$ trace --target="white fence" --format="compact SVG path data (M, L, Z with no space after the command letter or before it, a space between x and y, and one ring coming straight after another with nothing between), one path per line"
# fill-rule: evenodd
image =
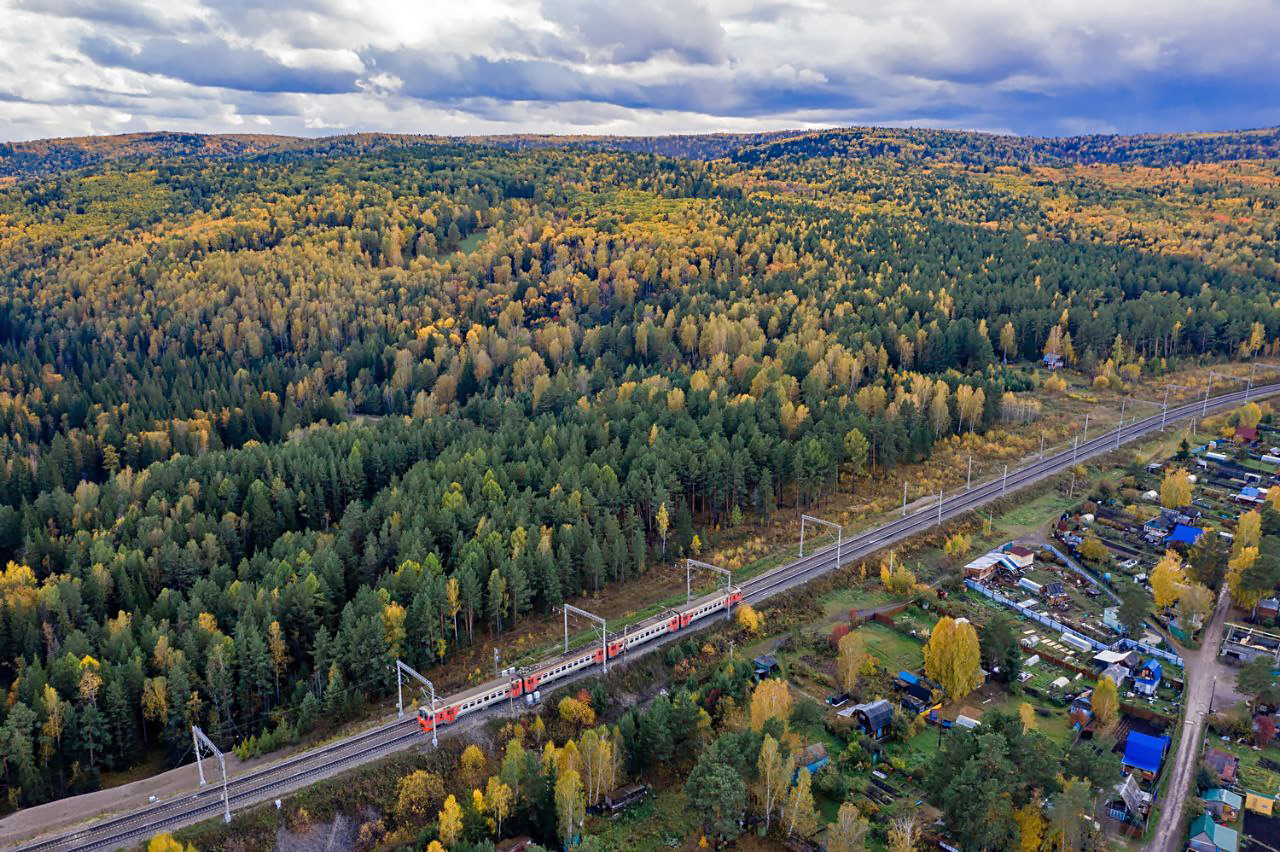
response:
M1087 643L1096 651L1121 649L1126 650L1135 650L1174 663L1180 667L1184 665L1181 656L1126 637L1121 638L1111 646L1083 635L1076 630L1053 618L1034 611L988 587L971 579L964 580L967 587L1017 612L1021 615L1055 631L1076 637Z

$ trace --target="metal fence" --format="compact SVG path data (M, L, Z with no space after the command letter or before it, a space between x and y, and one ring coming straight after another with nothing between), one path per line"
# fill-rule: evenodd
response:
M971 579L965 579L966 586L995 601L1016 611L1020 614L1044 626L1059 632L1076 638L1087 643L1096 651L1107 650L1107 646L1100 642L1082 635L1078 631L1051 617L1038 613L1007 597Z
M1088 643L1096 651L1121 649L1126 650L1137 650L1145 654L1163 659L1182 667L1184 662L1180 656L1126 637L1122 637L1110 646L1086 636L1056 619L1037 612L972 579L965 579L965 585L992 600L1014 610L1023 616L1051 629L1080 639Z

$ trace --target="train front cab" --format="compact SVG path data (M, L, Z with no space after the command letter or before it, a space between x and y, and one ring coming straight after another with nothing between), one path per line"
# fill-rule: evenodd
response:
M438 724L441 726L450 724L456 720L458 710L456 706L442 708L433 715L429 707L418 708L418 722L422 730L426 733L430 733Z

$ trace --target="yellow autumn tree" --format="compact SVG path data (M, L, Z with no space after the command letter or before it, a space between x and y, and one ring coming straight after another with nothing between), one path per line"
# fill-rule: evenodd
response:
M581 780L578 772L570 769L557 779L554 790L554 795L559 827L566 849L573 845L573 841L578 835L585 817L585 802Z
M754 730L760 731L768 720L774 718L780 719L785 723L790 715L792 699L788 682L780 679L769 678L759 682L752 693L750 708L751 725Z
M1240 547L1235 551L1228 561L1226 580L1233 602L1238 606L1245 609L1252 609L1262 597L1262 590L1249 588L1244 585L1244 575L1255 563L1259 554L1259 548L1255 546Z
M772 736L766 734L763 741L757 761L758 779L756 790L759 803L766 821L766 833L771 822L773 814L782 808L783 800L790 785L795 766L795 755L783 755L778 743Z
M445 847L451 847L455 845L462 834L463 826L463 812L454 795L450 794L446 798L442 808L438 814L438 835L441 842Z
M739 627L752 633L758 635L762 632L764 624L764 618L758 611L748 604L744 604L740 605L736 614L737 623Z
M1041 849L1044 827L1044 819L1040 806L1033 800L1026 805L1014 811L1014 818L1019 828L1019 852L1037 852Z
M926 675L942 685L950 701L957 701L981 684L980 650L976 631L967 619L955 619L945 615L935 625L924 650Z
M854 689L866 658L866 653L864 645L860 637L854 633L847 633L839 640L836 670L837 682L844 691L851 693Z
M469 744L464 750L460 759L460 773L464 782L468 788L474 788L479 785L485 773L487 760L483 751L476 744Z
M146 848L146 852L196 852L195 847L190 844L184 845L168 833L162 833L151 838L148 842Z
M845 802L840 806L836 821L829 826L826 846L827 852L862 852L866 847L865 839L870 829L869 823L853 803Z
M1177 600L1187 580L1182 564L1182 558L1176 551L1169 549L1154 567L1150 579L1156 606L1162 608L1173 605Z
M1169 508L1177 508L1189 505L1192 498L1192 483L1186 470L1181 468L1175 468L1166 473L1161 483L1160 490L1160 498L1162 506Z
M1257 510L1251 509L1240 516L1238 520L1233 543L1233 548L1237 550L1247 547L1256 547L1260 545L1261 529L1261 515Z
M497 836L502 837L502 824L511 814L514 798L512 788L503 782L496 776L491 776L488 781L484 797L485 808L494 820L494 829Z
M811 777L808 768L800 768L795 785L792 786L784 813L787 831L792 837L807 838L816 833L819 823L819 817L815 808L811 787Z
M416 770L401 778L397 785L396 814L402 825L412 825L425 822L444 796L444 785L440 775L424 770Z
M1092 695L1092 709L1094 717L1100 730L1108 728L1115 721L1119 708L1119 699L1117 686L1110 676L1103 675L1097 682Z
M595 713L590 704L568 695L558 703L558 711L561 718L569 723L583 727L589 727L595 723Z
M1028 732L1036 729L1037 723L1035 709L1033 705L1028 702L1022 702L1019 708L1019 715L1024 732Z

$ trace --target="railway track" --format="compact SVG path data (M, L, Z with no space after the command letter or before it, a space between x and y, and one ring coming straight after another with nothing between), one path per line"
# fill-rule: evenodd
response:
M964 513L1065 470L1077 462L1093 458L1161 428L1161 415L1154 415L1120 427L1070 449L1051 454L1002 477L947 496L936 503L835 544L742 583L745 601L756 603L789 590L831 570L866 557L945 520ZM227 781L231 806L242 807L275 798L368 761L408 748L422 739L415 717L410 716L302 753ZM222 812L221 787L212 783L189 796L171 799L19 846L20 850L88 850L113 849L138 843L159 832L176 829L218 816ZM1199 415L1205 405L1202 401L1169 408L1163 420L1173 422ZM1217 411L1246 402L1246 391L1240 390L1209 399L1208 409ZM1280 383L1248 390L1251 399L1280 394ZM645 647L659 647L667 636Z

